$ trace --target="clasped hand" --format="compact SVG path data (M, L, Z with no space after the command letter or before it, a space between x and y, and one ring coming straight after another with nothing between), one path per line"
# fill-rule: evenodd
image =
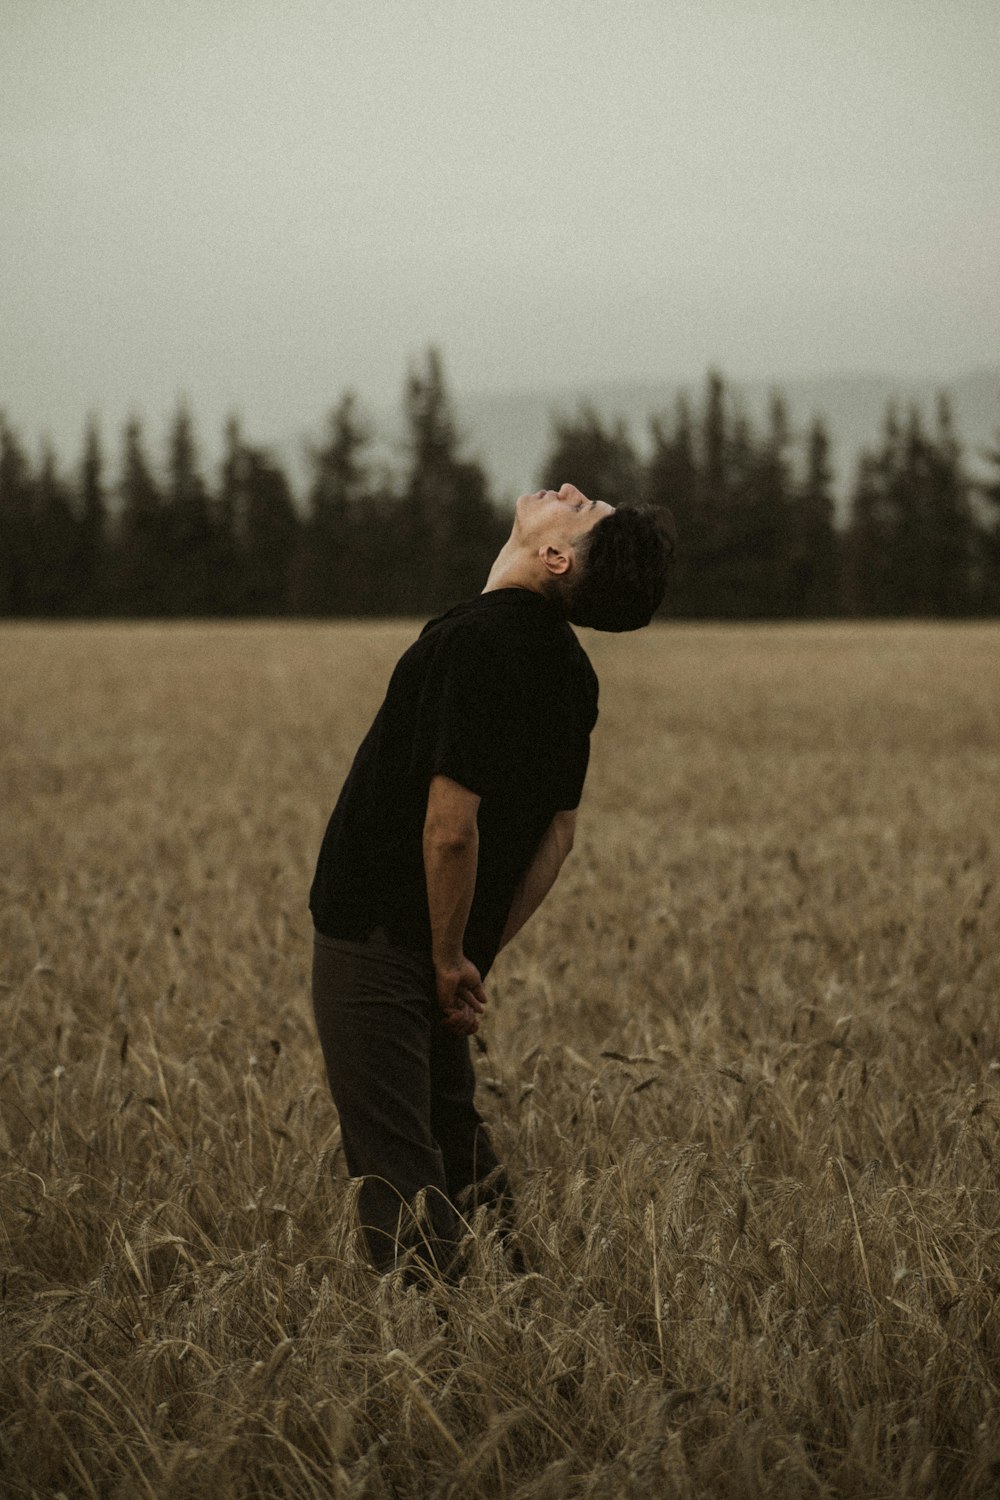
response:
M435 963L435 974L437 996L445 1028L456 1035L471 1035L478 1030L479 1016L485 1011L487 1000L481 976L476 966L463 955L457 963L445 964Z

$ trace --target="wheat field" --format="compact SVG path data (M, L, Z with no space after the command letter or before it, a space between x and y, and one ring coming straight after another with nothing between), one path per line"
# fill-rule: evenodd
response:
M994 625L658 626L630 638L582 634L602 681L602 706L575 849L550 900L495 965L479 1067L480 1097L515 1183L528 1276L511 1277L487 1226L478 1227L469 1273L450 1293L425 1293L365 1269L309 1007L307 890L322 829L350 759L414 624L8 625L0 633L3 690L0 1131L0 1492L12 1496L557 1500L785 1496L994 1496L1000 1492L1000 1055L998 1051L1000 628Z

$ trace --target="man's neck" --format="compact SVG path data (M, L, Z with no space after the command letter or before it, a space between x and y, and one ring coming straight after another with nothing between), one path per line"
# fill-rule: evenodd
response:
M514 547L508 542L503 547L492 565L483 593L490 592L497 589L517 587L528 589L537 593L544 593L539 583L536 570L532 565L532 559L526 557L521 549Z

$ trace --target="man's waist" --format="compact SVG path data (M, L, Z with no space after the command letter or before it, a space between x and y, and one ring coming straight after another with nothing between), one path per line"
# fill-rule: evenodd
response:
M429 933L425 938L409 924L400 923L384 916L376 919L343 913L332 914L325 913L318 917L314 914L313 919L316 932L333 940L349 941L374 946L390 946L424 956L430 957Z

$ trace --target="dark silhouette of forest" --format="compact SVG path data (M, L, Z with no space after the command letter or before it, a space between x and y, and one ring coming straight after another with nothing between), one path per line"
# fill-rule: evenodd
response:
M479 591L510 526L510 510L495 503L483 466L465 455L439 354L433 349L408 373L404 390L406 450L396 473L373 463L373 434L351 392L329 414L324 440L310 452L307 492L297 497L276 457L246 439L235 417L226 425L224 457L211 481L201 472L191 411L182 405L174 417L162 466L151 461L138 419L125 425L117 467L109 472L97 424L89 422L77 467L65 469L47 445L35 462L0 416L0 615L7 617L425 616ZM985 481L970 479L944 394L930 424L919 409L887 410L880 445L859 459L845 527L835 525L828 433L818 416L804 437L792 434L781 394L774 393L764 430L757 431L714 371L697 403L682 396L674 410L651 418L651 446L640 453L625 423L605 423L591 406L554 421L551 446L536 482L554 488L569 479L592 498L670 507L678 527L678 560L663 614L687 618L965 617L1000 615L1000 434Z

